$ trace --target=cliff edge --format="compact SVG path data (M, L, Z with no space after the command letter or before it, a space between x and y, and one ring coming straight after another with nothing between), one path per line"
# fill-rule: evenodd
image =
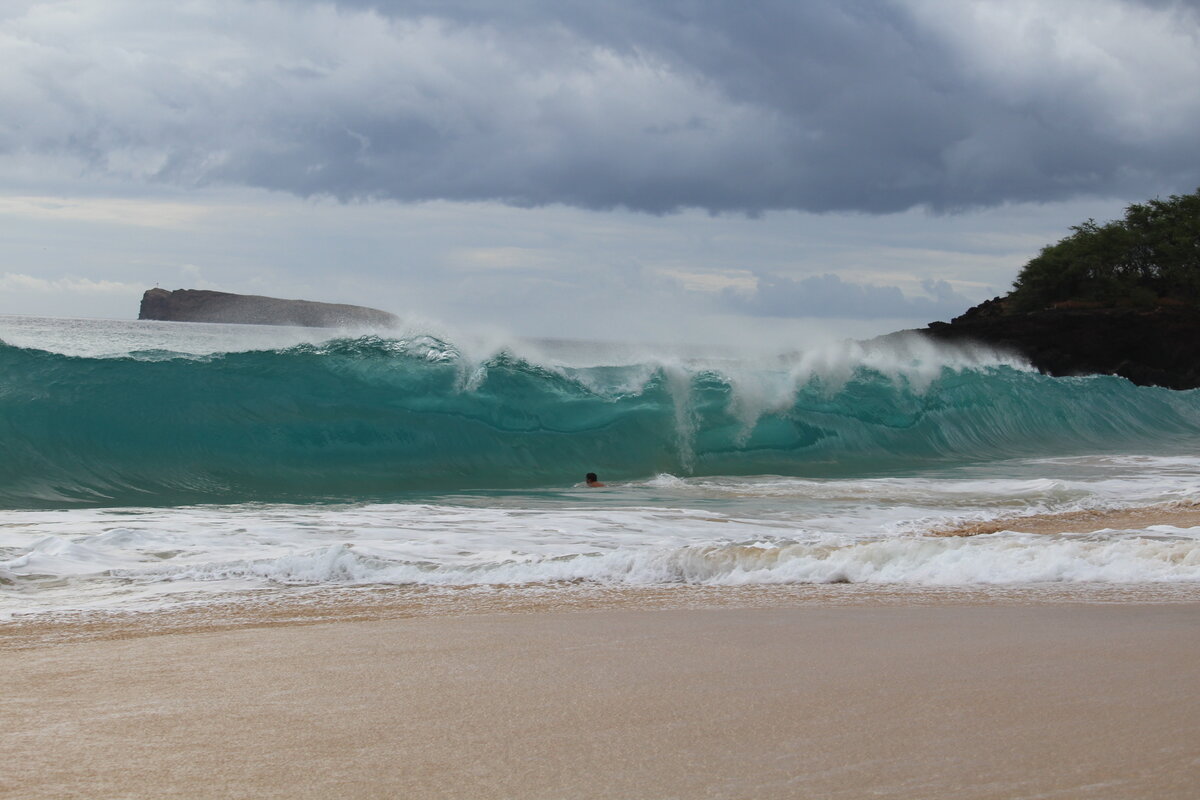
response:
M285 299L202 290L183 289L172 291L156 288L144 292L138 319L145 320L301 326L308 327L388 327L397 324L398 318L388 312L360 306Z
M1023 312L1012 311L1008 299L998 297L975 306L950 322L933 322L919 332L939 342L977 342L1022 356L1042 372L1056 376L1103 374L1119 375L1138 385L1151 385L1177 389L1200 388L1200 308L1179 304L1160 304L1150 308L1093 307L1085 303L1060 303L1055 307Z

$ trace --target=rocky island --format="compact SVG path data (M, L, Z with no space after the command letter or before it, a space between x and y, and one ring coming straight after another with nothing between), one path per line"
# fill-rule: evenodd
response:
M173 291L155 288L145 291L140 306L139 319L144 320L300 326L307 327L391 327L398 323L398 318L388 312L361 306L286 299L203 290L182 289Z
M976 342L1021 355L1039 370L1055 376L1109 374L1122 376L1137 384L1182 389L1200 388L1200 190L1193 194L1129 206L1125 219L1099 225L1092 220L1072 228L1074 234L1046 248L1023 268L1010 294L983 302L950 322L933 322L919 333L939 341Z

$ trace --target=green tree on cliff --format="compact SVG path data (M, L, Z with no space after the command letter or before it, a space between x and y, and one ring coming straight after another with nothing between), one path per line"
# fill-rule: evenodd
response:
M1073 234L1046 248L1024 266L1008 298L1016 310L1034 310L1069 300L1113 306L1146 306L1165 301L1200 305L1200 188L1195 193L1128 206L1124 219L1100 225L1093 220L1072 227Z

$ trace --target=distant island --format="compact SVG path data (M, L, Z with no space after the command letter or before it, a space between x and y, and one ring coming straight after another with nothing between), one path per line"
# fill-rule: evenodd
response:
M1093 219L1072 228L1074 234L1044 249L1022 269L1010 294L983 302L948 322L933 322L919 333L938 341L977 342L1022 355L1041 371L1057 376L1110 374L1122 376L1137 384L1182 389L1200 388L1200 189L1196 193L1129 206L1124 219L1098 225Z
M390 327L398 323L397 316L381 310L353 305L324 303L304 300L291 300L204 290L183 289L171 291L155 288L145 291L140 306L139 319L164 321L280 325L311 327Z

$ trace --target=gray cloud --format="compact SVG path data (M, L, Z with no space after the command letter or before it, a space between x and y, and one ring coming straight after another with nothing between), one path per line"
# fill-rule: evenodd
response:
M738 313L767 317L868 319L881 318L949 319L962 313L971 305L971 300L956 292L946 281L924 280L921 286L930 297L909 297L898 287L848 282L830 273L796 280L783 276L757 272L757 287L752 293L729 289L721 293L721 303L728 309Z
M754 213L770 210L893 212L919 205L946 210L1086 195L1140 197L1162 191L1191 191L1200 181L1194 134L1200 123L1199 21L1193 4L1157 0L1045 3L815 2L704 3L407 1L147 4L122 0L71 0L52 4L25 3L1 14L0 165L37 156L110 180L154 181L184 186L224 183L347 200L494 200L518 206L562 204L599 209L622 207L660 213L687 207Z

